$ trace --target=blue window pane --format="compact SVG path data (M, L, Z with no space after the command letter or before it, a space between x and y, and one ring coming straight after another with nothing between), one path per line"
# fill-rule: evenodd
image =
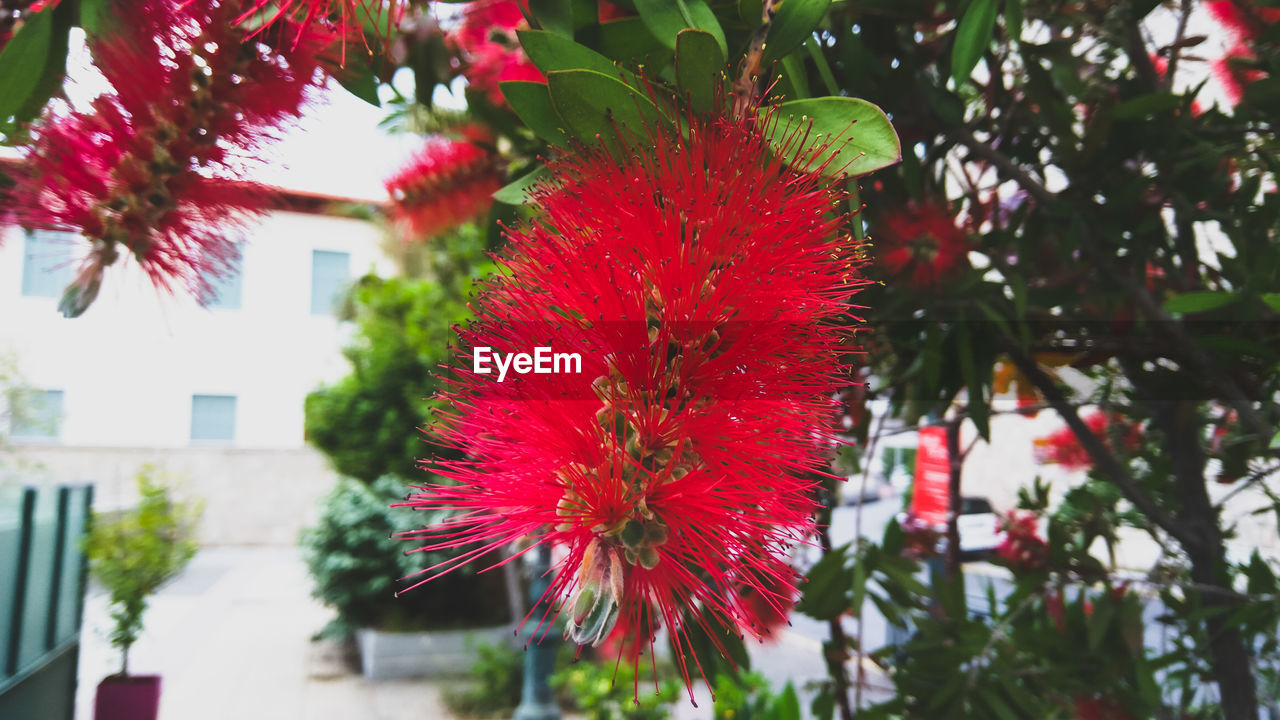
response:
M242 258L238 258L222 277L209 278L212 289L212 294L203 305L208 308L235 310L241 309L242 285Z
M33 390L25 389L14 392L10 397L11 435L16 439L53 439L60 436L63 413L63 390Z
M48 649L46 643L49 620L52 609L49 604L53 587L57 532L57 487L44 487L37 490L31 541L18 662L19 671L29 670Z
M349 253L315 250L312 257L312 280L311 313L321 315L333 314L341 293L350 280L350 260Z
M37 230L28 232L25 239L23 263L22 296L58 298L73 278L73 243L76 238L75 234Z
M192 400L191 441L233 441L235 432L236 397L220 395L194 395Z

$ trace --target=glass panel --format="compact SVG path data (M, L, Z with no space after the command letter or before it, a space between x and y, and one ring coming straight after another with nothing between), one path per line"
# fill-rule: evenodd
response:
M0 678L6 677L6 658L9 645L10 622L14 604L17 586L18 554L20 547L20 526L21 522L23 489L17 486L0 486Z
M349 253L315 250L312 256L312 283L311 310L312 314L326 315L333 314L341 293L349 281L350 273L349 267L350 263Z
M55 610L57 618L55 642L59 643L74 636L79 630L78 621L79 604L84 591L80 585L81 579L82 555L80 548L80 540L83 532L87 507L88 488L84 487L71 488L68 506L60 585L60 596Z
M241 309L242 287L242 258L237 258L225 275L219 278L209 278L212 289L212 297L204 304L208 308L235 310Z
M60 390L23 390L11 394L11 434L14 439L54 439L60 435L63 412L64 393Z
M69 233L38 230L27 233L24 251L22 285L22 296L59 298L64 289L72 281L73 267L73 249L77 236Z
M18 667L21 671L40 658L46 651L46 636L49 618L52 612L49 603L54 575L57 527L57 490L54 486L37 489L37 497L33 522L31 549L22 623Z
M192 441L230 441L234 439L236 409L236 397L227 395L194 395L192 402L191 437Z

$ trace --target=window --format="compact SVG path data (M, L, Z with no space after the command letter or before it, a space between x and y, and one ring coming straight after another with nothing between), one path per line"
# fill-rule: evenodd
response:
M72 251L75 234L37 230L27 232L23 260L22 296L58 298L73 279L73 258Z
M234 440L236 412L236 397L227 395L193 395L191 419L191 441L214 441L229 442Z
M211 293L208 299L203 303L206 308L216 309L237 310L241 309L242 287L242 265L243 257L241 256L230 263L223 277L210 277Z
M9 411L10 415L11 435L14 439L55 439L60 436L63 412L63 390L37 390L23 389L11 393Z
M341 293L349 281L350 273L349 268L350 260L349 253L314 250L312 257L312 280L311 313L317 315L328 315L333 314Z

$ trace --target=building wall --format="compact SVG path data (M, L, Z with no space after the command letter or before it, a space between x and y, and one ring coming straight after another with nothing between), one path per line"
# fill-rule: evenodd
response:
M21 293L25 239L21 230L7 228L0 244L0 352L15 355L21 376L32 389L63 391L62 421L55 439L13 439L22 457L42 464L43 470L22 469L21 476L116 485L99 491L100 504L127 496L133 475L144 461L177 471L208 506L203 538L214 543L292 543L318 497L335 479L322 458L303 444L305 394L348 373L350 367L340 352L352 329L329 314L312 314L312 252L317 250L349 253L352 280L369 271L393 272L393 264L379 251L381 236L377 226L360 220L277 211L247 230L241 265L242 296L239 309L208 309L186 295L156 291L137 265L124 259L108 269L99 298L81 318L64 319L57 313L57 298L27 297ZM192 441L192 395L235 395L234 438L229 441ZM82 243L70 247L83 253Z

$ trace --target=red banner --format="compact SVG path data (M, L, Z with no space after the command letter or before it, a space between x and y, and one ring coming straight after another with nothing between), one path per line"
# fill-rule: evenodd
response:
M916 459L914 485L911 509L913 514L926 522L938 525L947 523L949 504L949 488L950 466L947 448L946 428L942 426L933 426L920 429Z

